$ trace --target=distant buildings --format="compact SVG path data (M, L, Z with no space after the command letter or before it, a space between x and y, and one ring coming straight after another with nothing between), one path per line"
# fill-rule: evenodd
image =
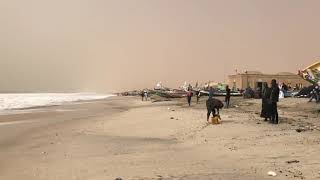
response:
M289 86L294 87L298 86L300 88L302 87L311 85L311 84L303 79L298 75L291 73L286 72L275 74L264 74L258 71L247 71L244 73L239 73L235 75L229 75L228 78L228 83L231 88L236 89L245 89L248 87L250 87L254 89L261 88L266 81L269 85L272 79L276 79L279 83L284 83L288 85Z

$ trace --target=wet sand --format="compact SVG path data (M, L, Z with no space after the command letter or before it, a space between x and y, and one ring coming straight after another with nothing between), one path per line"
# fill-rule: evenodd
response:
M221 110L222 124L218 125L211 125L206 123L206 111L203 97L200 103L191 107L186 106L184 99L166 102L141 102L139 98L121 97L114 97L104 101L97 101L81 104L49 107L30 113L24 114L0 116L0 179L21 180L96 180L113 179L120 177L125 180L153 180L190 180L237 179L242 180L259 179L320 179L320 137L320 116L318 112L319 106L312 103L306 103L307 99L284 99L279 104L281 124L273 125L264 122L259 118L260 100L244 100L237 98L232 99L234 108ZM267 171L276 171L277 177L271 177L267 175ZM296 159L298 163L286 163ZM301 133L297 133L296 129L303 129Z

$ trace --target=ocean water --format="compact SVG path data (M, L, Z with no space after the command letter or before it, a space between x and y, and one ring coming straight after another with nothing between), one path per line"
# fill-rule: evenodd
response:
M18 93L16 94L0 94L0 110L0 114L4 114L2 112L7 112L15 110L37 107L49 106L54 105L62 105L68 103L72 103L82 101L86 101L106 99L114 95L109 95L89 93L28 93L24 94Z

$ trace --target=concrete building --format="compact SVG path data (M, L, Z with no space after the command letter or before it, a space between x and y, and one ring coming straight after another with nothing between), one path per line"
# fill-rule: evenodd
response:
M228 85L234 89L245 89L248 87L250 87L254 89L261 88L266 81L269 85L272 79L276 79L278 83L282 84L283 83L287 84L288 86L295 87L297 84L300 88L302 87L306 87L312 84L304 80L299 76L295 74L286 72L275 74L264 74L258 71L247 71L244 73L239 73L235 75L229 75L228 78Z

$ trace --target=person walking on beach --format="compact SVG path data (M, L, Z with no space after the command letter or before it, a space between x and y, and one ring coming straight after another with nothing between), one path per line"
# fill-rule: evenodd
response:
M197 100L197 104L198 104L200 100L201 94L200 90L198 91L196 91Z
M144 93L145 101L148 101L148 93L145 89Z
M189 106L191 106L191 102L193 94L192 90L189 88L188 89L187 95L187 99Z
M264 88L262 92L262 104L261 117L266 119L265 120L265 121L269 121L267 120L271 118L271 103L270 98L271 94L271 90L268 85L267 83L264 84Z
M227 84L226 89L226 97L225 98L226 108L229 108L231 95L231 90Z
M271 82L271 93L270 97L271 109L271 123L276 124L280 123L279 122L278 115L277 104L279 101L279 96L280 90L277 83L275 79L274 78Z
M142 101L144 101L144 91L141 91L140 96L141 94Z

